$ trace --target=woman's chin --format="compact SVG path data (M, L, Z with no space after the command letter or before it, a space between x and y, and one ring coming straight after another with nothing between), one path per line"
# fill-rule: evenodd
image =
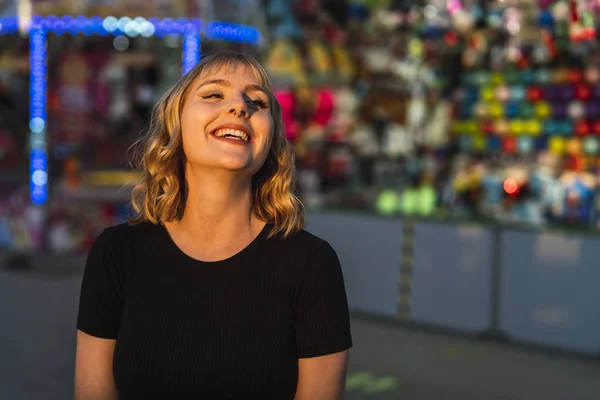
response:
M236 173L243 174L247 174L251 177L251 163L245 162L242 160L218 160L220 161L210 165L205 165L199 168L204 169L208 169L217 172Z
M220 171L225 172L238 173L247 175L250 177L259 170L262 165L258 165L258 163L250 157L244 156L229 155L225 154L220 154L217 158L213 158L209 160L196 160L196 162L191 162L188 158L188 164L191 164L191 168L200 172L209 170L216 172Z
M237 171L245 171L250 169L252 164L250 160L246 159L232 157L232 158L225 157L218 161L217 167L219 167L222 169L234 172Z

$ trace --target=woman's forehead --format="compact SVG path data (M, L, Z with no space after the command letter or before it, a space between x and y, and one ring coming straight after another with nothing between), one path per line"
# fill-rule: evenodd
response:
M242 75L250 76L254 78L254 83L259 85L266 86L267 84L262 77L259 71L252 67L239 62L229 61L206 66L198 76L196 79L197 83L208 79L212 79L217 77L224 78L228 75L234 75L238 77Z

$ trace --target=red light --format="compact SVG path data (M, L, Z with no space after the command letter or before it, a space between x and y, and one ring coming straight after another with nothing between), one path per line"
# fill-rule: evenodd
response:
M486 134L492 134L494 130L493 122L488 120L484 121L483 121L481 125L481 130Z
M518 68L522 69L526 69L530 67L530 60L523 56L522 57L521 56L517 62L517 64Z
M444 35L444 39L447 44L451 46L453 46L457 44L459 39L457 34L451 30Z
M585 41L586 40L591 40L595 39L596 35L596 32L595 27L586 27L583 32L582 35Z
M555 40L551 33L550 32L546 30L542 30L542 39L547 48L547 49L550 53L551 57L554 58L557 56L558 52L556 46Z
M575 163L574 161L575 166L575 170L581 172L585 170L586 162L585 158L581 156L577 156L576 158L575 156Z
M581 100L588 100L591 96L591 92L590 88L584 85L580 84L576 86L576 97Z
M535 102L539 100L542 96L542 92L540 88L536 87L531 87L528 91L528 97L531 102Z
M517 183L514 179L507 179L504 183L503 187L506 193L512 196L516 195L519 191L519 187Z
M590 133L590 124L584 121L581 121L577 123L576 127L576 131L577 135L582 135L580 136L586 135Z
M504 151L510 153L514 153L516 149L516 142L515 138L511 137L507 138L506 137L503 141L503 147Z
M581 70L577 69L570 69L568 72L568 79L570 83L577 83L583 80L583 73Z
M566 166L569 170L578 171L580 172L583 171L586 163L584 158L580 156L572 156L567 159Z
M600 135L600 120L598 120L593 123L593 128L592 128L594 133L598 135Z

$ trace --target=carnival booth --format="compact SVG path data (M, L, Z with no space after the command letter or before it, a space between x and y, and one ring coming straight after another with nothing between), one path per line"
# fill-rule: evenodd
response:
M20 250L60 252L85 252L94 239L104 227L124 222L130 214L129 203L131 189L139 177L132 169L130 147L147 127L152 108L161 94L200 60L202 38L204 52L215 48L217 42L232 43L239 49L250 48L262 42L261 34L255 27L221 22L217 19L232 2L225 1L217 6L179 1L167 2L106 2L36 1L31 8L21 7L18 18L14 16L0 25L3 34L19 32L29 51L26 69L25 93L30 95L23 104L28 112L19 119L26 124L16 136L28 147L24 174L19 181L19 199L10 201L20 204L26 217L21 217L12 209L9 218L18 221L35 220L34 236ZM244 22L256 15L257 2L248 2L238 12L244 11ZM7 220L6 236L23 236L17 228L21 225ZM10 106L11 115L16 116L17 107ZM14 240L6 246L17 251ZM17 142L7 142L6 146L18 146ZM201 15L211 19L189 18Z
M351 305L356 309L397 318L405 321L518 340L595 355L600 351L600 326L593 310L600 302L600 296L588 284L599 276L591 261L600 256L598 232L598 110L599 59L597 27L600 16L597 1L539 1L519 2L425 1L416 5L351 2L345 26L323 18L320 24L306 24L299 13L295 22L304 29L287 29L310 44L311 32L345 32L353 68L347 87L356 100L343 105L351 122L341 127L331 120L320 130L313 121L326 101L313 93L312 107L290 120L301 170L300 188L309 207L309 228L326 238L338 249L345 270ZM309 45L287 44L286 54L302 54L306 62L294 61L309 89L319 70L313 64ZM330 64L335 70L333 40L324 41Z

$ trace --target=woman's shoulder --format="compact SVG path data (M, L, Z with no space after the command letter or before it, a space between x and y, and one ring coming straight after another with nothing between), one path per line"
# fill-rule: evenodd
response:
M145 235L156 233L159 227L155 225L148 222L134 223L125 222L120 224L114 225L107 227L103 230L102 235L108 238L117 240L122 239L126 237Z
M301 255L309 256L315 253L325 247L330 247L329 243L322 238L312 233L305 229L300 229L283 238L280 237L280 241L285 245L287 251L289 252Z
M143 241L147 241L157 237L159 232L159 227L150 223L145 222L133 224L127 222L107 227L104 229L95 241L93 246L102 248L107 251L119 251L129 247L133 246L141 240Z
M321 245L326 241L304 228L302 228L290 234L287 238L288 240L293 241L299 243L304 243L310 245Z

